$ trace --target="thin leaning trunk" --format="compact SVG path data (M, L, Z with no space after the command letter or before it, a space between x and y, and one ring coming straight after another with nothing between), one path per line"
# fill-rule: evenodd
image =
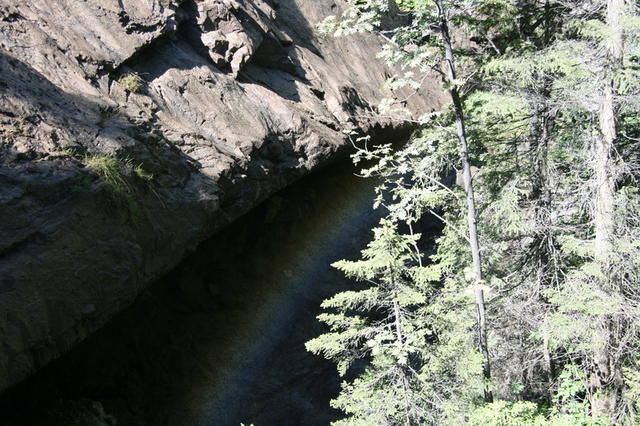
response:
M599 114L599 135L595 137L594 156L594 172L596 179L596 196L594 210L595 248L595 258L601 273L601 288L606 292L611 290L613 284L610 276L612 245L614 233L614 209L615 183L614 164L612 160L614 149L614 143L617 137L617 125L616 121L617 111L614 75L622 66L623 59L624 37L621 21L625 0L607 0L607 24L611 33L606 79ZM610 319L601 315L597 320L598 340L593 356L590 382L592 393L591 402L593 414L614 418L616 408L619 377L611 351L611 337L612 333Z
M459 140L460 156L463 173L464 186L466 194L467 214L469 233L469 243L472 256L473 270L476 282L474 291L477 314L479 349L484 359L483 368L485 383L484 397L486 402L492 402L493 396L488 384L491 377L491 368L487 338L486 313L483 286L481 260L477 227L477 219L470 163L468 153L468 144L466 136L464 113L459 93L456 84L455 60L448 25L448 21L442 0L436 1L440 17L440 28L442 41L445 53L446 78L449 88L449 94L455 109L456 132Z
M404 342L400 318L400 309L397 300L393 300L394 314L394 321L396 332L396 337L398 341L399 346L402 346Z

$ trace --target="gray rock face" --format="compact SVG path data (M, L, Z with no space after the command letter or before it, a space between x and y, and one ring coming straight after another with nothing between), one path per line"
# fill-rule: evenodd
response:
M4 0L0 9L0 390L15 384L71 348L129 304L151 282L170 270L190 249L279 189L346 152L345 127L388 137L409 130L407 126L371 114L372 107L391 94L381 88L391 72L372 57L381 43L376 38L323 39L314 32L314 24L342 7L339 1L309 0ZM428 111L440 105L442 97L435 82L409 105L416 112Z

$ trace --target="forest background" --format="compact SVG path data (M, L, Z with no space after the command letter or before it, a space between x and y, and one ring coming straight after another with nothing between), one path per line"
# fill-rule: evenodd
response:
M409 425L442 424L499 425L591 425L640 423L640 193L638 178L640 146L640 5L634 0L396 0L351 0L343 15L326 19L320 26L326 35L345 36L360 32L375 32L389 41L377 57L403 70L388 81L391 88L409 87L418 91L423 81L438 75L451 101L443 110L426 113L417 120L421 130L400 150L388 145L370 147L367 139L353 134L355 164L365 164L362 175L380 179L374 206L387 212L359 261L340 261L334 265L358 282L353 289L325 300L320 318L329 331L307 343L307 349L335 361L345 380L333 406L346 413L338 425ZM444 225L431 253L418 229L433 217ZM388 99L376 108L378 114L407 117L402 99ZM384 25L389 14L395 15L396 26ZM458 185L449 184L446 178L458 174Z

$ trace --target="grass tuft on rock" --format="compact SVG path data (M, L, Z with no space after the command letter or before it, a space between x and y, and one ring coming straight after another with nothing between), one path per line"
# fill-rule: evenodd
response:
M122 160L116 157L100 155L85 158L85 163L88 169L100 176L112 192L118 194L125 194L131 192L131 187L127 180L126 176L127 172L126 169L130 160Z
M84 163L88 168L101 177L113 192L117 194L127 194L132 192L131 179L134 176L146 182L150 182L153 178L153 174L145 170L141 164L135 165L131 158L120 158L113 156L103 155L85 157Z
M133 159L129 158L120 158L112 156L102 155L85 157L84 162L87 168L95 173L103 180L112 196L113 202L118 206L124 207L128 212L132 221L136 223L141 221L144 215L144 212L140 203L136 201L136 193L139 187L135 186L135 180L138 179L148 183L153 180L153 175L144 169L141 164L135 165Z

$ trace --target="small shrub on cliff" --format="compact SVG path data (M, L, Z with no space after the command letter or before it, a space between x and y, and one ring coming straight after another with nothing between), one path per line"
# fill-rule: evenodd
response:
M140 93L144 87L144 81L139 74L135 73L130 73L125 75L124 75L118 79L118 83L128 92L133 93Z
M107 120L115 116L119 113L120 108L118 106L106 105L98 105L97 110L98 113L100 117L100 122L106 121Z

